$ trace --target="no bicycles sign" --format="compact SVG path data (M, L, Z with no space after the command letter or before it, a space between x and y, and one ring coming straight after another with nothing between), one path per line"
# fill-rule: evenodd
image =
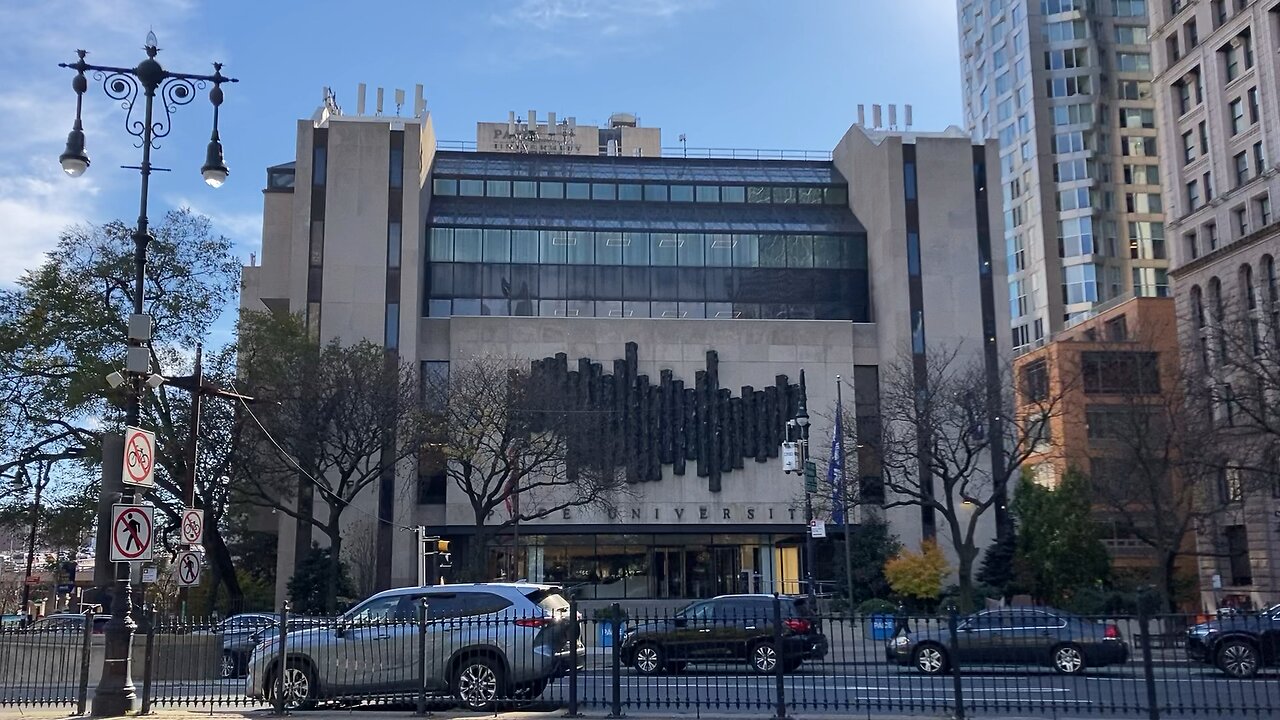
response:
M154 433L136 427L127 427L125 435L123 474L122 480L125 484L150 488L154 486L153 472L155 455L155 438Z

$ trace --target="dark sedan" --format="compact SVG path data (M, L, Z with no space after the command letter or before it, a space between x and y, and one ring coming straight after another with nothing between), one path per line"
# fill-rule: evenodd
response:
M1228 675L1241 678L1253 677L1263 667L1280 666L1280 604L1260 613L1250 613L1227 615L1215 620L1193 626L1187 631L1186 652L1192 661L1216 666Z
M270 624L252 623L242 623L240 631L224 630L223 641L223 654L220 671L222 678L234 678L244 676L252 652L259 644L278 636L279 621L273 618ZM328 624L324 619L305 617L291 617L288 622L287 633Z
M745 661L750 669L759 673L774 672L780 662L784 671L794 671L805 661L822 659L828 651L828 642L811 610L806 597L781 597L780 643L775 642L773 597L769 595L726 595L691 604L671 617L637 624L626 632L620 650L621 660L645 675L680 671L689 663L735 663Z
M963 618L958 622L956 642L953 648L947 623L942 621L928 628L917 625L918 631L902 631L889 641L886 650L887 660L906 666L913 666L927 675L945 673L956 661L963 667L979 665L1046 665L1063 674L1080 674L1087 669L1128 662L1129 651L1116 626L1090 620L1049 608L1010 608L983 612Z

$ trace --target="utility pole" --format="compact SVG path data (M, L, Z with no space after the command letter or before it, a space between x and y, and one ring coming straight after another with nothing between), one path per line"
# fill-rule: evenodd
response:
M788 444L794 448L794 459L789 461L786 457L788 449L784 447L784 472L796 472L802 476L805 496L805 549L804 576L811 607L815 607L816 599L816 591L814 577L815 562L813 536L813 495L817 490L816 467L808 458L808 445L810 420L807 409L805 374L803 368L800 372L800 397L796 415L787 421Z
M200 429L203 398L209 396L247 403L254 403L256 398L227 390L204 376L202 362L202 344L197 343L192 375L165 378L165 384L190 392L192 396L190 408L188 434L184 460L186 467L182 497L185 508L195 509L198 454L198 441ZM188 587L184 586L179 588L179 608L184 616L188 595Z
M851 541L852 525L850 515L850 501L848 465L844 431L841 376L837 374L837 409L836 430L837 436L843 528L844 532L844 546L847 599L850 605L848 609L852 613L853 581L853 562L851 552ZM855 400L855 435L856 433L856 404ZM853 478L858 479L856 472Z

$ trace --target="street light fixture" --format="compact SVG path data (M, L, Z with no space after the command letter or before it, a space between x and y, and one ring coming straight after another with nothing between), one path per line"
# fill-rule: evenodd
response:
M151 239L148 220L149 181L153 168L150 155L157 141L170 134L173 112L195 100L196 91L212 85L208 96L214 109L214 128L201 175L213 188L222 185L227 175L218 129L219 108L223 100L222 84L238 82L221 74L222 65L215 62L213 75L170 72L156 60L159 49L155 33L147 32L144 48L146 57L134 68L92 65L86 62L86 50L77 50L77 61L59 65L76 72L71 85L76 95L76 118L59 161L65 173L73 177L81 176L89 167L82 118L83 98L88 88L88 73L101 84L105 95L119 103L126 113L125 131L139 140L142 156L140 165L127 167L140 171L141 181L138 222L132 236L134 242L133 315L147 320L143 324L149 329L149 320L144 317L144 284L147 248ZM136 627L130 613L131 595L128 563L116 564L112 617L104 628L105 644L102 677L93 698L93 716L119 716L132 710L136 695L130 672L132 636ZM126 378L130 386L126 414L126 426L139 426L142 398L147 387L155 389L164 378L130 367ZM147 347L149 332L142 336L130 332L129 344L134 351ZM112 373L107 380L113 387L124 384L119 373ZM121 497L121 503L134 502L133 492L126 490ZM109 553L109 544L99 544L98 553ZM162 116L155 116L157 95ZM135 116L142 95L141 118ZM107 473L113 470L104 466L104 488Z

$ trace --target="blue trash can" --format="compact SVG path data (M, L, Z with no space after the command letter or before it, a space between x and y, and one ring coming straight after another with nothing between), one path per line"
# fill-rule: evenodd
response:
M613 623L608 621L600 621L598 624L598 643L600 647L610 648L614 646L614 639L612 631L613 627ZM625 621L619 625L618 628L619 637L625 635L626 625Z
M881 614L870 616L871 630L871 636L873 640L880 641L884 641L889 640L893 636L896 623L895 615Z

